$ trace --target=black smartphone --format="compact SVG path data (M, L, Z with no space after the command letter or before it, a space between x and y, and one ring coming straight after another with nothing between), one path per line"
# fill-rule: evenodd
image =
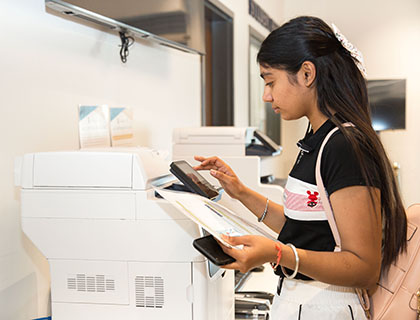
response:
M210 199L217 197L219 193L208 181L195 170L184 160L179 160L171 163L170 168L170 172L174 174L188 189L193 192L201 195Z
M208 235L194 240L193 243L194 248L196 249L213 263L218 266L222 266L236 261L235 259L224 252L217 241L216 241L212 235Z

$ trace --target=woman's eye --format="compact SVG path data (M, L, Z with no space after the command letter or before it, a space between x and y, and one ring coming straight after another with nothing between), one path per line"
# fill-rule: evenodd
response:
M272 87L273 83L274 82L269 82L264 85L271 87Z

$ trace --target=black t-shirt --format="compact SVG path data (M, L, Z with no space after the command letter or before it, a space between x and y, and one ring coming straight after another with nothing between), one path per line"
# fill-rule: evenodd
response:
M311 131L297 143L301 150L289 175L284 192L284 206L286 221L277 239L284 243L291 243L298 248L317 251L334 251L335 243L316 184L315 173L315 166L320 147L325 136L336 126L328 119L315 133ZM350 142L346 140L342 132L338 130L330 138L324 148L321 163L321 175L328 195L342 188L358 185L366 185L357 159ZM298 273L297 279L311 280L310 278ZM277 268L276 274L282 275L281 268ZM354 130L352 127L347 129ZM292 272L287 270L289 274Z

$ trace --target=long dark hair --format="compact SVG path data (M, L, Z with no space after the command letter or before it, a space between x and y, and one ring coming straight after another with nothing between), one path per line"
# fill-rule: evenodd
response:
M316 66L316 75L315 82L318 106L321 112L326 116L340 129L351 144L354 150L360 165L363 177L367 186L375 186L372 176L380 179L381 209L384 238L382 240L382 271L387 271L398 255L406 249L407 218L392 168L383 146L372 127L365 79L356 65L356 61L335 36L330 27L324 21L315 17L303 16L291 20L269 34L262 44L257 57L258 63L263 66L285 70L293 78L300 69L303 62L308 60ZM354 128L346 130L342 124L343 120L355 124ZM373 167L366 161L375 161Z

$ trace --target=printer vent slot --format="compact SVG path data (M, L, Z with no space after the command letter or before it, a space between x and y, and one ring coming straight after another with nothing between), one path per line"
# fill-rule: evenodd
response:
M97 292L105 292L105 276L103 275L96 275L96 280Z
M87 276L86 278L87 290L89 292L96 292L96 290L95 277L91 276Z
M115 291L115 283L114 279L107 279L106 282L106 290L109 291Z
M67 280L67 290L73 290L81 292L102 292L115 291L115 280L109 277L105 277L105 275L95 275L79 274L74 275L68 275Z
M144 276L136 276L135 281L136 307L147 308L163 308L164 302L164 282L162 277Z
M86 278L85 274L78 274L76 275L77 283L77 291L86 291Z
M76 290L76 278L74 277L69 277L67 280L67 288L70 290Z

